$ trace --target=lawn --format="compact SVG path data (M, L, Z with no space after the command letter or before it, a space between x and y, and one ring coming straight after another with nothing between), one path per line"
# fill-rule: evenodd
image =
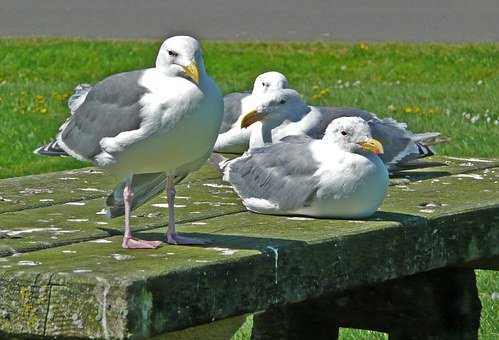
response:
M439 131L449 138L450 142L437 148L437 153L458 156L483 157L499 157L499 44L441 45L437 44L305 43L237 43L205 42L204 46L206 67L224 92L249 89L256 75L269 70L277 70L287 75L291 86L299 91L310 104L358 107L406 122L413 131ZM67 158L42 158L31 153L33 149L51 139L67 115L66 101L78 83L94 83L106 76L117 72L143 68L153 65L160 41L98 41L51 39L0 39L0 178L10 177L85 166L86 164ZM481 339L499 339L499 274L478 270L480 293L483 305ZM383 335L351 330L342 332L342 339L383 339Z

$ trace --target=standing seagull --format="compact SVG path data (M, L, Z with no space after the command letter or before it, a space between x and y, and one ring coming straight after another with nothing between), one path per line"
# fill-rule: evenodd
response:
M240 120L244 112L248 112L250 108L254 107L254 101L259 99L260 96L269 91L286 88L288 87L288 80L282 73L271 71L261 74L255 79L252 92L235 92L224 96L224 112L223 119L215 146L214 150L218 152L243 153L248 147L248 142L250 137L250 133L249 129L242 129L240 126Z
M378 141L372 138L368 124L359 117L343 117L335 120L329 125L322 139L314 139L304 136L288 136L279 142L250 150L238 158L228 161L222 161L219 165L224 174L224 180L230 182L249 210L265 214L290 215L303 215L317 217L363 218L373 214L382 203L388 186L388 173L386 167L377 155L383 153L383 147Z
M169 213L169 221L165 241L172 244L204 244L204 240L181 236L176 233L174 214L175 181L200 167L210 155L220 127L223 111L222 95L216 84L206 73L200 45L196 39L186 36L176 36L168 39L162 44L157 57L155 67L112 75L91 87L87 85L78 87L70 103L71 115L61 127L55 141L34 151L41 155L69 155L80 160L91 161L97 166L108 169L113 175L125 179L123 187L125 230L122 244L123 248L157 248L161 242L142 240L132 237L129 220L134 196L133 181L135 176L147 176L154 173L165 174Z

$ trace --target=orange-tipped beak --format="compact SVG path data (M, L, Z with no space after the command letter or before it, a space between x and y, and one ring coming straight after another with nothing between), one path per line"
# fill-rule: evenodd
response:
M371 138L367 138L366 140L358 144L366 150L373 152L375 154L383 154L384 150L382 145L378 140Z
M264 115L260 113L259 113L255 110L254 110L245 114L241 121L241 128L246 128L258 121L261 121L264 117Z
M187 66L184 66L185 73L197 84L199 84L199 70L197 65L195 61L192 62L192 63Z

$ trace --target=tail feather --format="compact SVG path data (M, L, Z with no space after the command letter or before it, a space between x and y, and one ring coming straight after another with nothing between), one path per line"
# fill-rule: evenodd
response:
M163 191L166 185L166 173L151 173L149 174L140 174L132 176L132 186L133 198L131 206L131 210L135 209L156 196ZM123 192L126 182L125 180L117 185L113 191L108 197L106 201L108 208L107 215L112 218L124 215L125 211Z
M434 153L430 148L430 147L424 144L417 142L416 141L416 145L418 149L419 153L419 158L429 157L434 155Z
M417 142L421 143L428 146L443 143L447 143L449 138L445 138L447 137L441 135L441 133L435 132L427 132L425 133L421 133L415 134L413 139Z
M131 186L132 186L133 198L131 208L133 210L141 206L158 195L165 189L167 177L165 173L149 173L147 174L141 174L133 175ZM108 208L107 213L108 217L113 218L124 215L125 211L123 192L127 181L123 181L117 185L111 194L107 197L106 204ZM179 176L175 178L175 183L179 183L184 177Z
M215 167L221 174L223 174L225 167L227 163L228 159L224 157L220 154L216 153L212 153L209 159L208 158L209 163Z
M46 156L68 156L68 154L62 149L57 140L53 140L48 144L44 146L40 147L35 150L34 151L35 154Z

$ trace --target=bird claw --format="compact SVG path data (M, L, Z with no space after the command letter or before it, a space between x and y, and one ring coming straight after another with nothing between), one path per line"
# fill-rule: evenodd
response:
M126 249L153 249L157 248L161 245L162 241L150 241L129 237L123 237L122 247Z

